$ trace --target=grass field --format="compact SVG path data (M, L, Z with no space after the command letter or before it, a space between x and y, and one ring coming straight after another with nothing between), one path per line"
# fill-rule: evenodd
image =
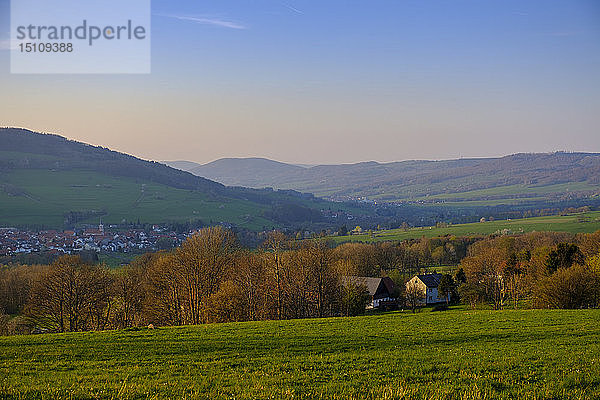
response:
M379 188L380 192L375 194L373 189L355 194L376 200L385 201L420 201L439 204L465 206L493 206L501 204L521 204L544 201L553 201L569 193L586 193L598 196L600 185L587 182L572 182L543 185L532 184L528 185L522 184L515 185L497 186L490 188L455 192L456 188L462 187L465 183L464 179L459 179L452 182L443 181L437 184L384 185ZM470 179L478 179L471 175Z
M563 195L567 193L584 192L592 192L600 190L600 186L586 182L570 182L550 185L510 185L453 193L444 193L433 195L408 197L402 200L423 201L442 201L446 204L453 205L451 204L461 205L470 204L482 206L491 206L499 204L519 204L530 201L550 200L557 195ZM430 189L432 185L423 185L422 190Z
M338 243L355 242L398 241L423 237L432 237L448 235L464 236L488 235L505 230L514 233L523 233L535 231L545 231L579 233L589 233L600 230L600 212L590 212L561 216L553 216L508 220L501 220L464 224L457 224L439 228L435 227L425 227L411 228L407 230L398 229L378 231L359 235L345 236L333 236L328 238Z
M258 399L583 399L600 398L600 310L554 311L547 310L493 311L452 310L442 313L424 311L414 315L406 312L361 317L229 324L92 333L59 334L0 338L0 399L97 399L153 399L157 398Z
M17 226L30 225L62 228L64 224L65 214L71 211L87 211L106 212L101 219L106 224L117 224L123 221L149 223L178 222L196 220L216 224L222 222L232 223L239 227L255 230L263 230L263 228L280 227L281 223L264 217L266 211L271 209L270 201L278 202L293 200L275 192L263 192L261 202L249 200L244 197L226 197L203 192L175 188L157 183L124 177L116 177L93 171L61 171L26 169L20 169L0 174L0 226ZM334 206L334 204L323 200L310 200L293 198L294 203L317 210ZM335 207L360 216L366 212L356 207L335 203ZM78 222L96 224L100 223L100 214ZM8 152L0 152L0 156L4 156Z
M260 206L240 200L221 199L208 196L200 192L172 188L161 184L137 182L135 179L109 176L90 171L63 171L57 172L41 170L16 170L4 177L5 182L12 184L24 191L25 195L12 196L0 190L0 222L5 225L14 224L31 224L53 226L62 226L65 213L71 211L94 210L100 211L105 210L108 214L102 217L105 223L119 223L123 220L154 223L200 219L207 222L211 220L216 222L225 221L235 223L241 226L258 229L264 226L272 226L272 222L260 216L264 210ZM99 223L99 217L96 218L89 223Z

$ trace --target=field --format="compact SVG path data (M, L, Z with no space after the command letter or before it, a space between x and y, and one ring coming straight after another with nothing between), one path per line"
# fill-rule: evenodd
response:
M266 227L280 227L282 223L265 218L265 212L271 209L270 203L292 199L275 192L261 193L263 202L249 200L244 197L225 197L201 191L180 189L153 182L124 177L116 177L93 171L80 170L74 171L61 171L30 169L19 169L0 174L0 226L41 226L55 228L63 228L66 214L72 211L90 213L90 217L77 222L99 224L100 216L105 224L116 224L124 222L163 223L201 220L209 225L224 222L252 230L262 230ZM294 203L317 210L332 207L332 203L322 200L294 199ZM365 213L357 208L336 203L336 207L358 215ZM92 211L103 213L94 215ZM6 154L0 151L0 157Z
M58 172L39 170L16 170L5 176L5 182L13 185L23 191L18 195L10 195L0 190L0 222L4 225L16 225L29 224L53 226L62 226L65 212L88 210L106 211L108 214L102 217L104 223L119 223L123 220L156 223L174 221L202 220L206 222L212 220L216 223L222 221L232 222L250 228L258 229L265 225L269 226L273 223L261 217L262 209L257 205L239 200L222 199L210 197L200 192L172 188L161 184L138 182L134 179L108 176L91 171L62 171ZM100 217L96 217L86 222L98 224Z
M600 191L600 185L584 182L569 182L565 183L542 185L513 185L499 186L483 189L455 192L451 192L452 185L439 187L435 184L421 185L413 185L407 188L399 186L387 189L386 194L372 196L373 199L388 201L408 200L436 204L443 204L449 206L494 206L502 204L520 204L543 201L551 201L570 193L586 192L588 193ZM432 194L422 195L433 189L440 191L440 194Z
M59 334L0 338L0 398L13 399L97 399L147 399L168 398L247 399L314 398L347 399L588 399L600 397L600 310L555 311L547 310L491 311L452 310L441 313L423 311L419 313L398 312L364 317L242 323L91 333Z
M338 243L355 242L398 241L423 237L432 237L448 235L463 236L489 235L506 229L510 233L523 233L535 231L545 231L579 233L589 233L600 230L600 212L588 212L561 216L555 216L537 217L522 219L489 221L475 223L450 225L446 227L425 227L411 228L407 230L400 229L386 230L350 236L333 236L328 238Z

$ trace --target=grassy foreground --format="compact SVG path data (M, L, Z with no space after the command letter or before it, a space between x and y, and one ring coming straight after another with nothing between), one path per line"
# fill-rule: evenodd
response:
M14 399L47 398L69 399L74 398L102 399L207 398L263 399L295 398L368 399L476 399L514 398L557 399L567 398L584 399L600 397L600 310L559 311L531 310L497 312L453 310L447 312L395 313L367 317L227 324L129 331L29 336L0 338L0 398Z

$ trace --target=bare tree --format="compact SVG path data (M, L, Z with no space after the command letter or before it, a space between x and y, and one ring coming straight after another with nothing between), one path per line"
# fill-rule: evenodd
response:
M39 266L31 266L22 265L18 266L0 266L0 309L3 309L6 314L14 315L21 314L27 302L34 282L45 267Z
M371 299L367 287L362 284L357 284L356 282L348 281L341 290L341 314L345 316L356 316L364 313L367 305Z
M487 299L492 302L494 309L499 309L503 308L507 292L506 285L506 281L502 273L503 266L505 265L505 253L502 248L489 246L483 249L475 255L466 258L460 263L466 274L468 282L475 283L483 287Z
M261 252L253 253L248 251L238 255L235 262L235 269L232 273L231 278L238 286L246 304L245 308L246 312L245 319L252 320L262 319L270 317L268 310L270 308L267 302L265 294L267 290L266 273L266 257Z
M140 325L143 319L142 315L146 296L146 287L147 274L146 265L155 257L149 256L142 256L142 260L135 261L130 265L125 267L116 274L114 286L113 311L113 325L120 329Z
M316 310L316 316L321 317L332 314L334 309L338 308L340 292L340 275L334 270L331 254L331 250L326 242L322 241L313 241L301 248L302 259L308 268L309 280L309 292L315 304Z
M424 290L414 281L409 281L406 285L406 289L405 294L407 303L411 308L412 312L415 313L417 307L421 304L425 297Z
M156 315L162 319L170 320L177 324L198 324L207 322L209 313L207 299L219 290L220 285L233 261L233 253L236 247L235 238L231 232L219 227L203 228L197 233L189 238L171 254L164 254L153 267L150 276L151 282L161 297L154 296L154 306L158 307Z
M34 325L56 332L78 331L93 329L103 329L106 325L108 317L112 279L105 269L88 265L83 262L79 256L62 256L44 271L34 283L30 300L26 307L25 314Z
M270 255L268 264L270 272L275 280L277 319L282 319L283 311L283 300L282 296L284 275L282 267L282 254L288 246L288 242L286 236L281 232L275 231L269 233L267 240L263 243L263 247Z
M514 262L508 261L510 262L506 263L502 270L502 275L505 282L505 288L507 292L509 297L512 301L514 309L517 309L519 301L524 290L524 276L523 271L519 262L514 260Z
M170 325L181 325L185 323L183 316L183 290L180 283L172 270L174 263L172 254L160 254L150 265L147 278L148 286L147 297L144 308L148 318L153 324Z

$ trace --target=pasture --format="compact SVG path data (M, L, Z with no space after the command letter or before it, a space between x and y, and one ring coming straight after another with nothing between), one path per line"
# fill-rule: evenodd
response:
M261 217L265 207L241 200L217 197L197 191L178 189L155 183L137 180L132 178L114 177L91 171L68 171L28 170L24 169L11 172L2 177L17 193L10 193L0 190L0 221L2 225L38 225L57 227L62 227L65 213L72 211L95 210L106 214L101 217L105 224L116 224L125 221L131 222L154 223L197 220L216 223L223 221L231 222L250 229L260 229L264 226L272 226L273 222ZM96 224L101 220L97 215L81 222Z
M540 231L579 233L590 233L600 230L600 212L589 212L559 216L560 215L508 220L500 220L463 224L455 224L444 227L418 227L405 229L397 229L377 231L357 235L339 236L333 236L328 238L338 243L351 242L366 242L399 241L424 237L435 237L448 235L461 236L485 236L496 233L501 233L506 229L505 233L514 234Z
M0 338L0 398L11 399L164 399L168 398L201 399L491 399L587 399L600 397L600 310L519 310L493 311L457 309L445 312L398 312L361 317L238 323L121 331L57 334Z

